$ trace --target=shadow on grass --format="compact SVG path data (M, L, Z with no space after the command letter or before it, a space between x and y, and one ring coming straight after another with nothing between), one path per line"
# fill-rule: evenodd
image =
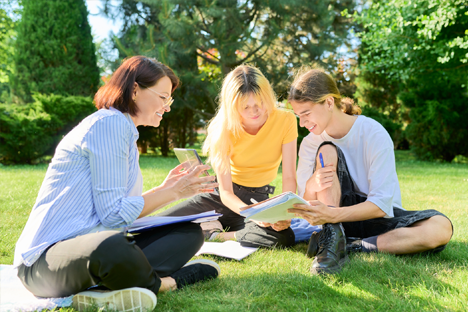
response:
M443 281L440 277L450 276L450 270L459 269L461 264L466 264L466 259L459 260L460 252L466 251L466 243L455 242L440 254L425 256L397 256L385 254L355 254L350 256L350 262L339 275L313 276L308 272L312 259L303 261L299 267L283 269L271 266L271 274L260 268L249 267L249 263L238 262L219 257L213 259L222 265L230 267L229 272L224 272L219 279L189 287L184 290L158 296L158 310L171 311L242 311L246 310L261 311L366 311L378 310L403 311L426 310L430 311L453 310L463 310L465 304L455 297L464 291L455 286ZM304 242L288 250L304 254L307 246ZM230 262L236 265L230 266Z

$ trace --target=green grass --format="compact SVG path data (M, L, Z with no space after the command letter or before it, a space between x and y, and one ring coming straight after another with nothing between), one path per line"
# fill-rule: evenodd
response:
M261 250L240 262L213 256L203 256L219 262L223 274L216 280L192 286L180 291L158 295L157 311L323 311L468 311L468 208L468 165L464 163L433 163L416 161L408 152L396 151L397 169L400 182L404 207L409 210L436 209L451 217L456 232L446 250L435 256L396 256L381 254L357 254L351 256L351 262L340 274L332 276L310 276L309 271L311 260L305 257L306 244L300 244L289 249ZM48 166L41 164L34 166L24 166L0 167L0 248L2 264L11 264L13 260L14 246L26 222ZM175 158L143 156L140 160L144 181L144 190L153 187L163 180L168 170L179 164ZM281 188L280 174L273 184L277 186L277 193Z

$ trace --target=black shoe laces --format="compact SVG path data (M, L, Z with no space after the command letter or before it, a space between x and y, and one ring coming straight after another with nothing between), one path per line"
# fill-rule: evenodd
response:
M319 249L317 253L317 255L318 255L327 250L328 252L332 253L336 258L335 248L333 248L333 240L335 239L336 235L335 231L333 231L331 226L325 226L322 230L322 235L320 235L318 245L319 245Z

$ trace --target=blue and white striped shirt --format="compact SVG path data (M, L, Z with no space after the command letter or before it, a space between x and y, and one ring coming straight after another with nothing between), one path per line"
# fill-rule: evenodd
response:
M68 239L91 232L97 227L117 229L130 225L140 214L145 203L140 191L139 196L130 193L141 175L138 162L138 151L136 145L138 132L130 116L112 108L110 110L102 109L84 119L81 123L65 136L58 146L49 167L28 221L16 245L15 256L15 267L23 263L27 266L31 266L49 246L59 241Z

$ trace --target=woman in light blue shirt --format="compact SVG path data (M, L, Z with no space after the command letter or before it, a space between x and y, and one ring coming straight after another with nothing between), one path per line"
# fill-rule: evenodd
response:
M33 294L40 297L63 297L78 293L97 285L112 292L84 292L74 296L74 306L79 310L87 308L83 302L91 298L97 305L114 300L127 301L152 309L157 301L155 295L160 291L173 290L204 279L217 277L220 268L213 262L203 261L186 263L199 249L203 243L203 234L198 224L188 223L164 226L132 237L124 234L124 230L137 219L145 216L176 200L211 191L218 185L212 182L214 177L198 177L201 171L206 170L209 166L199 166L190 172L183 171L180 165L173 169L162 184L142 194L142 177L138 162L139 157L136 142L138 138L137 126L142 125L158 127L165 113L169 112L173 101L171 95L178 85L178 79L170 68L155 60L140 56L127 59L118 69L108 83L99 90L95 97L95 104L99 110L86 118L63 138L57 148L28 221L16 246L15 261L20 279ZM140 301L134 299L137 294Z

